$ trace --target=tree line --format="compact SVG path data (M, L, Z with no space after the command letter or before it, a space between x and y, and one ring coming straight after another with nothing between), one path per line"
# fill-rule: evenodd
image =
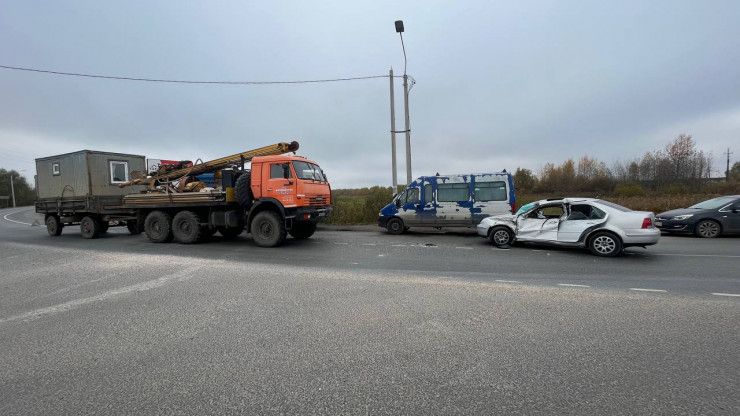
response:
M33 205L36 197L34 188L27 182L26 178L22 176L15 170L8 170L0 168L0 196L4 197L8 196L8 200L4 198L0 199L0 207L13 207L12 194L15 193L16 206L22 206ZM11 175L12 177L13 185L11 190Z

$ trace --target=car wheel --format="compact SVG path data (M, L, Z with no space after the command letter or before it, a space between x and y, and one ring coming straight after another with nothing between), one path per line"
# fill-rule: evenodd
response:
M589 241L589 250L595 255L605 257L613 257L619 255L622 251L622 243L618 237L611 233L603 232L599 232L592 236Z
M402 220L398 218L393 218L388 221L387 225L387 229L390 234L397 235L401 234L405 232L406 228L405 228Z
M695 235L699 237L706 238L715 238L719 236L721 232L721 228L720 224L714 221L710 220L703 220L696 225L695 230Z
M499 247L509 245L513 242L514 238L513 232L507 227L501 226L493 228L489 234L489 238L492 244Z

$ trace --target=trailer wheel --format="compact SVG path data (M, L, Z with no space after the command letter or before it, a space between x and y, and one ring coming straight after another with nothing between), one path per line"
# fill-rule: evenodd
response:
M148 239L154 243L162 243L171 241L173 236L172 231L172 217L166 212L157 210L149 213L145 220L145 232Z
M287 234L286 228L276 213L272 211L263 211L258 213L252 221L251 228L252 237L257 245L263 247L273 247L278 245L285 241Z
M98 235L106 233L108 231L110 224L108 221L100 221L100 226L98 231Z
M99 221L95 218L90 216L86 216L82 218L80 224L81 234L83 238L90 239L97 237L99 233L100 227Z
M172 230L175 241L182 244L191 244L200 241L203 235L200 219L198 215L191 211L180 211L175 216L172 223Z
M252 207L253 201L253 194L251 188L251 173L248 172L241 175L237 180L235 186L235 197L240 206L247 210Z
M220 226L216 228L220 235L226 239L231 239L235 238L243 233L244 229L242 228L235 228L223 227Z
M135 235L137 235L141 233L141 232L138 227L138 222L135 220L129 220L127 221L126 222L126 226L130 234Z
M298 240L310 238L314 234L316 230L316 224L309 222L302 222L296 224L289 232L293 238Z
M46 216L45 222L47 229L48 234L51 236L57 236L62 235L63 225L58 215L52 214Z

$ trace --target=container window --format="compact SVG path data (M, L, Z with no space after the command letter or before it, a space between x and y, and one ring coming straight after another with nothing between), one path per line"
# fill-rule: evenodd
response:
M469 195L469 184L465 183L450 183L446 184L439 184L437 191L437 202L466 202L470 200Z
M128 163L121 161L110 161L110 165L111 183L115 184L119 183L128 182Z
M56 176L60 175L60 164L59 162L56 162L52 163L52 173L55 177Z
M495 201L507 201L508 199L505 182L501 181L481 182L476 181L475 186L475 200L480 202Z

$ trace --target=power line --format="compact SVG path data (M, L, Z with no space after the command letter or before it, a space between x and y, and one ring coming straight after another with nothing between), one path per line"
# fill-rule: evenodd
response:
M194 84L210 84L233 85L256 85L289 84L318 83L352 81L380 78L387 78L389 75L383 75L356 77L312 80L282 81L202 81L182 80L162 79L142 78L118 76L112 76L64 72L38 69L0 65L0 68L12 70L58 75L93 78L131 81L169 83Z

